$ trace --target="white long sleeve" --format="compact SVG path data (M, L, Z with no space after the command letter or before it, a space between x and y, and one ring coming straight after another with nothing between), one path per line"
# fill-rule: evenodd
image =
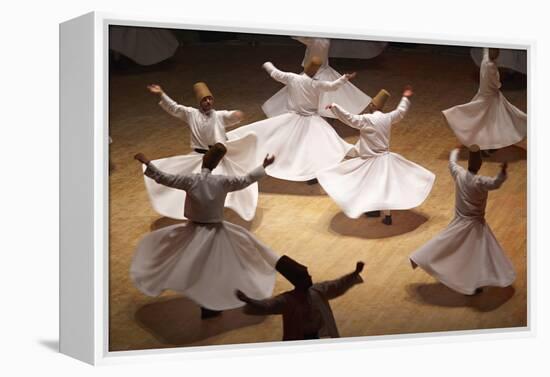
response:
M353 128L357 129L361 129L363 124L363 115L358 115L352 114L347 111L337 104L333 103L331 107L332 113L341 121L345 124Z
M396 109L389 113L388 114L390 115L392 124L396 123L402 120L408 111L410 107L410 100L406 97L403 96L401 100Z
M189 115L193 108L181 105L176 102L170 98L167 94L163 93L160 100L159 104L166 112L175 117L183 120L189 124Z
M335 91L348 82L348 78L344 75L341 76L341 77L333 81L322 81L320 80L315 82L316 87L323 91Z
M262 66L268 73L273 79L286 85L287 85L292 75L291 73L285 72L278 70L271 62L267 62L262 65Z

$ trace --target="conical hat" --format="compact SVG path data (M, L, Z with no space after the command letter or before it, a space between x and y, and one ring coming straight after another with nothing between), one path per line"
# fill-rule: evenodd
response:
M213 96L208 87L204 82L198 82L193 85L193 90L195 94L198 103L199 102L200 103L202 99L209 96L213 97Z
M283 255L277 262L275 268L278 272L282 274L289 282L298 287L303 286L307 284L309 278L309 274L306 266L299 263L286 255Z
M383 89L381 89L376 96L372 99L371 103L379 110L381 110L390 96L390 94L387 90Z
M322 63L322 59L317 56L314 56L309 59L309 61L305 64L304 68L304 72L310 77L314 77L316 73L321 66L323 62Z

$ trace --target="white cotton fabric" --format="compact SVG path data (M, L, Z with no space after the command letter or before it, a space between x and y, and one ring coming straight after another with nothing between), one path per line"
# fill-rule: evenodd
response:
M499 149L520 142L527 136L527 115L507 101L500 89L501 85L499 75L498 68L494 62L490 61L488 54L488 49L484 49L484 57L480 69L480 86L478 91L471 102L442 111L449 125L461 143L467 146L477 144L482 149Z
M338 205L349 218L357 218L366 212L376 210L393 210L414 208L422 203L427 197L432 188L436 176L426 169L404 158L400 155L389 151L390 138L392 125L401 120L408 110L410 103L404 96L395 111L387 113L377 111L371 114L352 115L337 104L333 104L332 110L339 120L352 127L360 130L360 138L355 147L358 157L344 161L334 166L319 172L317 179L325 191Z
M158 296L165 290L173 290L183 294L202 306L214 310L227 310L245 305L235 297L235 290L239 289L252 298L259 299L270 297L273 291L276 276L274 267L279 257L275 252L255 238L253 234L239 226L225 221L221 223L205 224L198 224L191 222L166 227L148 234L138 244L131 267L131 276L136 287L145 294L151 296Z
M167 95L163 94L159 105L170 114L186 122L191 132L191 147L206 150L217 142L223 143L227 149L227 153L212 173L220 175L239 176L244 175L259 164L254 158L254 151L256 147L256 138L252 135L246 135L228 141L224 127L236 124L234 111L217 111L213 110L207 115L194 108L180 105L170 99ZM161 215L175 219L185 219L184 206L186 195L185 191L171 188L157 183L148 177L144 176L145 185L153 208ZM251 221L255 215L258 198L258 188L256 182L242 190L228 193L225 202L225 207L230 208L246 221ZM152 161L154 165L164 172L172 174L189 174L201 172L203 154L192 152L190 154L159 159Z
M325 117L335 118L331 111L325 109L325 106L334 102L338 103L355 113L359 113L363 111L370 102L371 98L360 90L350 82L347 82L335 91L325 92L321 93L315 106L318 114ZM322 38L295 37L295 39L306 45L306 51L302 66L313 56L317 56L322 59L323 63L316 74L315 79L322 81L335 81L342 75L328 65L328 56L331 40ZM262 109L267 117L274 117L285 113L292 110L289 104L289 92L287 87L284 87L269 99L262 105Z
M527 72L527 50L500 49L500 53L496 60L496 64L500 67L508 68L521 73L526 74ZM483 59L483 48L471 48L470 53L473 60L477 66L480 66Z
M236 129L228 133L228 137L233 138L242 137L247 134L254 134L257 138L254 162L259 164L268 153L276 156L275 163L267 167L266 171L268 175L276 178L294 181L305 181L315 178L317 172L341 161L354 146L341 139L332 127L317 114L318 97L323 91L334 90L346 83L347 79L343 76L332 82L319 81L303 75L279 71L271 63L267 63L263 66L275 80L286 83L289 93L289 106L291 110L287 113L250 124Z
M117 52L129 58L138 64L147 66L158 63L171 57L174 55L179 45L178 41L171 31L163 29L122 26L110 26L109 35L109 49Z
M187 192L185 207L185 214L191 221L187 223L174 225L151 232L142 239L138 245L130 269L130 275L137 288L147 295L156 296L168 289L180 292L204 307L215 310L231 309L244 304L235 297L235 290L240 289L251 297L264 298L271 296L275 281L275 272L274 268L279 256L242 227L223 221L223 207L227 194L244 188L252 184L265 175L262 165L245 176L226 176L213 174L207 169L202 169L200 174L179 175L169 174L160 170L153 164L149 162L145 174L161 184Z
M516 275L512 264L505 254L485 220L485 211L489 190L498 189L507 177L501 173L495 178L476 175L459 166L456 162L458 149L451 154L449 165L451 174L455 180L455 217L443 231L412 254L409 259L449 288L463 294L473 294L477 288L488 286L506 287L512 284L515 279Z

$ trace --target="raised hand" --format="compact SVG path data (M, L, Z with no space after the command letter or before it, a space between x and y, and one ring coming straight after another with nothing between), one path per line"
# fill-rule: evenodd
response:
M138 153L134 156L134 160L135 159L139 161L144 164L148 164L150 161L150 160L146 158L146 156L142 153Z
M160 95L164 93L161 87L162 86L160 86L156 84L150 84L152 85L148 85L147 88L151 93Z
M263 162L263 167L265 168L273 163L275 159L275 156L271 156L270 158L269 154L267 154Z
M504 175L508 174L507 173L507 168L508 164L509 163L505 162L501 164L501 170Z
M407 85L404 87L403 96L408 98L412 96L414 93L413 94L413 89L411 85Z
M358 74L355 72L351 73L346 73L345 75L348 80L350 80L354 78L356 78L354 77Z

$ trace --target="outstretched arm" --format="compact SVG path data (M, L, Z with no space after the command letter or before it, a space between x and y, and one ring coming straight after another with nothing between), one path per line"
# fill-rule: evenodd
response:
M364 267L364 262L357 262L355 271L352 272L337 279L314 284L313 288L322 294L329 300L338 297L342 295L354 285L364 282L360 275Z
M276 157L267 155L264 160L263 164L255 169L245 176L226 176L223 182L224 186L228 192L237 191L245 188L253 183L257 181L266 175L265 168L273 163Z
M230 127L240 123L244 116L243 112L239 110L229 111L225 110L227 111L222 111L222 118L224 126L225 127Z
M188 122L188 116L191 108L181 105L177 103L168 96L159 85L155 84L147 85L147 89L152 93L159 96L160 100L159 105L168 113L173 116Z
M178 175L170 174L163 172L154 166L149 159L148 159L141 153L139 153L134 156L134 158L147 166L147 168L144 173L147 176L152 179L156 182L165 186L183 190L189 189L192 183L192 179L191 176L183 175Z
M347 111L337 104L335 103L326 106L326 109L330 109L332 112L340 121L349 126L356 129L361 129L364 124L365 124L364 119L365 115L358 115L352 114Z
M356 76L356 72L349 74L347 73L343 75L339 78L333 81L315 81L315 85L323 91L335 91L337 90L348 82L348 81Z
M488 191L497 189L501 187L504 182L507 178L507 164L506 162L501 165L501 169L497 176L493 177L489 177L481 176L478 181L480 186L484 189Z
M273 79L286 85L287 85L290 80L292 73L280 71L270 62L265 62L262 66L268 73Z
M396 123L402 120L408 111L410 107L410 98L413 94L412 87L408 85L404 89L402 98L399 104L396 109L389 113L391 120L392 124Z
M454 180L458 174L461 168L462 169L459 164L458 166L457 160L458 161L459 150L460 149L456 148L451 151L451 152L449 156L449 168L451 176L452 176Z
M253 299L249 297L241 291L237 289L236 294L238 299L246 303L244 310L245 314L257 315L282 314L285 304L285 299L284 294L279 295L271 298L260 300Z

